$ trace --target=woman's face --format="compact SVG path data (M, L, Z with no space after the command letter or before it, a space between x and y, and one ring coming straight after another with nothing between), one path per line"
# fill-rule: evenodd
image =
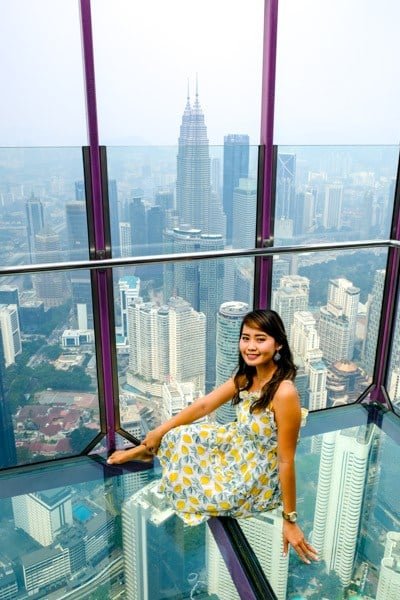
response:
M256 367L270 362L278 349L281 347L272 336L257 328L245 324L243 327L241 336L239 342L239 349L244 361L247 365Z

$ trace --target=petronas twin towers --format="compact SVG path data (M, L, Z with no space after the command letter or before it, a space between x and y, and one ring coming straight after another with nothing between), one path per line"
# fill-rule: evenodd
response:
M219 234L225 237L225 220L222 210L221 200L211 191L209 143L207 135L207 130L203 111L200 105L196 82L195 100L192 106L190 99L189 91L180 129L177 165L176 200L180 223L200 229L202 233L213 234Z

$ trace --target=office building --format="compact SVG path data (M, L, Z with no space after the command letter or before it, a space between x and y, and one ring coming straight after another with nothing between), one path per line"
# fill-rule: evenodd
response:
M324 434L322 446L312 540L313 544L326 564L326 569L328 573L333 569L339 577L343 586L349 585L352 576L363 498L368 460L371 444L373 429L363 426Z
M171 298L169 305L169 365L170 375L180 382L193 382L197 391L204 393L205 388L206 358L206 327L206 316L201 312L197 312L186 302L180 298Z
M33 284L38 298L43 301L45 310L64 304L68 295L67 279L64 273L59 271L48 273L44 272L32 275ZM46 225L39 233L35 235L35 263L58 263L62 262L61 248L59 235Z
M139 297L140 289L140 278L133 276L126 276L119 279L118 282L120 306L120 314L122 333L123 337L128 337L128 308L133 301Z
M43 204L40 199L36 198L33 195L26 201L25 206L27 221L27 233L29 257L31 263L34 263L35 253L35 235L43 229L44 225L44 209Z
M43 548L22 556L21 561L24 585L29 597L40 592L43 593L49 586L53 586L62 581L71 574L69 552L68 548L62 549L58 547L52 548Z
M54 541L56 536L63 527L73 524L71 494L68 488L57 488L35 493L24 494L12 497L12 504L15 526L22 529L42 546L50 546Z
M76 261L81 260L88 260L89 254L88 233L86 211L86 205L84 201L74 201L66 203L66 217L67 231L68 247L70 260Z
M284 221L293 219L294 202L295 198L296 172L296 154L278 153L277 160L276 189L276 208L275 219Z
M327 392L326 388L327 374L327 367L323 359L323 354L320 348L320 342L316 326L316 321L310 312L306 311L294 312L293 324L291 330L290 346L294 355L295 363L303 365L304 371L308 377L307 381L308 403L309 410L315 410L326 408L327 402Z
M110 179L108 183L109 215L111 235L112 253L113 258L120 257L121 253L120 228L119 229L120 217L120 208L118 198L118 194L117 183L115 179Z
M9 404L4 392L4 374L5 364L1 328L0 330L0 430L2 433L0 437L0 468L4 468L14 466L17 464L17 459L15 439L13 425L12 416L10 410Z
M17 305L13 304L7 305L0 305L0 329L1 333L4 362L6 368L15 363L15 359L17 355L21 354L22 350L20 329Z
M240 330L243 317L249 312L249 305L242 302L231 301L222 304L219 309L217 317L216 328L216 380L215 385L218 386L228 380L233 374L238 365L239 353L238 347ZM226 423L234 420L236 416L235 408L229 403L227 403L216 410L216 420L221 423Z
M226 240L228 245L232 244L233 228L235 221L233 206L234 198L234 190L239 184L241 178L248 179L249 171L249 136L241 134L229 134L224 137L223 172L223 209L226 216ZM242 224L242 216L239 223Z
M215 346L216 316L223 299L224 289L224 262L216 259L208 259L203 261L176 263L167 263L164 268L164 296L166 300L173 296L179 296L191 304L195 310L203 313L206 317L206 343L207 351L206 374L206 390L210 391L215 385ZM221 250L224 246L223 237L218 234L202 234L201 230L183 226L181 227L166 231L164 235L166 251L170 253Z
M379 573L379 577L376 600L397 600L400 596L400 532L391 531L386 534L386 541L384 555L383 559L381 561L381 565Z
M131 227L129 222L124 221L119 223L120 246L121 252L121 257L129 257L132 255L131 238Z
M350 326L349 319L345 316L342 308L328 302L326 306L320 308L320 313L318 325L318 331L320 338L320 345L325 360L329 363L334 363L338 361L349 360L353 357L350 353L351 346L350 341Z
M272 307L281 317L285 326L286 331L289 341L291 338L291 329L294 319L295 312L308 310L309 290L309 279L298 275L288 275L281 278L279 287L272 294Z
M233 203L232 246L235 248L249 248L254 247L255 243L256 221L257 193L257 184L256 180L247 178L240 178L238 184L233 193Z
M178 549L184 549L184 528L183 523L174 513L166 502L163 494L158 491L158 481L149 484L136 493L124 503L122 511L122 531L126 594L127 598L138 600L152 600L156 598L178 597L185 591L189 594L188 584L185 571L184 553Z
M348 319L349 331L349 335L347 357L350 361L353 357L356 334L357 318L359 305L360 289L353 286L352 282L344 278L338 278L329 280L328 291L328 304L334 305L338 307L342 308L344 316Z
M374 281L372 292L368 297L367 308L367 316L366 331L369 333L365 337L363 345L361 359L363 368L365 369L369 376L372 376L374 368L376 351L381 313L382 300L386 273L385 269L380 269L375 272Z
M325 229L340 229L342 222L342 213L343 191L343 186L340 184L328 184L325 188L325 193L323 207L322 224Z

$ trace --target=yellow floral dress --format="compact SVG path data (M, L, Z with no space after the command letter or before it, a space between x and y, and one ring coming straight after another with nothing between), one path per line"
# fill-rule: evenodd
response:
M277 465L277 431L273 411L268 409L254 413L250 413L250 406L260 392L241 391L240 396L242 400L236 407L237 420L226 425L204 424L200 423L182 426L170 430L163 438L157 454L161 464L163 473L160 488L175 511L188 525L197 525L212 516L250 517L256 513L270 510L280 505L281 495Z

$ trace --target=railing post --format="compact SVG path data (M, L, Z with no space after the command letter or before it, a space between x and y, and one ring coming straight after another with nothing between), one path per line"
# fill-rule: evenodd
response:
M261 119L260 143L263 148L262 158L263 162L262 169L263 175L262 196L261 225L261 230L258 236L257 247L263 247L265 241L271 238L273 234L272 224L274 215L272 214L273 194L273 142L276 68L277 34L278 12L278 0L265 0L264 23L264 35ZM261 308L267 307L270 301L272 273L272 257L256 259L256 275L257 287L255 291L256 304Z
M106 231L107 222L105 218L103 197L98 127L95 76L91 8L90 0L80 0L81 26L84 67L84 78L86 97L86 105L92 192L93 226L95 245L93 258L111 258L111 253L107 240L109 236ZM98 321L100 336L96 343L101 345L101 371L103 379L104 410L105 412L107 439L107 446L110 450L115 447L115 425L112 370L112 333L110 325L110 315L114 308L111 301L110 284L112 287L112 279L109 270L95 270L93 276L95 280L95 288L98 293Z

